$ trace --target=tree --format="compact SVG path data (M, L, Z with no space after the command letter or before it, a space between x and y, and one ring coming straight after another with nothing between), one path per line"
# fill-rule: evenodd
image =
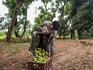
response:
M5 5L9 10L10 13L12 9L12 13L9 14L14 14L10 16L12 16L11 22L8 28L8 31L6 35L8 35L6 37L6 41L10 43L11 39L11 37L13 29L17 22L17 17L21 7L23 6L21 5L28 3L30 3L34 0L6 0L2 2L5 4ZM24 33L24 32L23 31L23 33Z
M30 2L27 2L27 3L25 2L20 9L18 16L21 16L21 17L18 17L19 20L17 21L16 25L15 25L14 32L16 37L18 37L21 38L25 33L26 32L27 25L29 25L29 21L27 20L27 10L29 8L28 6L29 6ZM22 28L22 30L21 31L23 31L21 34L19 34L19 30ZM22 27L23 27L23 28Z
M75 29L78 30L79 38L81 38L81 36L86 36L90 37L91 36L91 32L90 31L92 27L93 23L92 19L93 21L92 14L93 16L92 9L93 7L90 1L92 0L74 0L72 4L72 10L70 14L72 19L71 18L72 24L72 29L75 30ZM86 35L86 30L88 32ZM90 12L90 13L89 14L89 12ZM90 32L90 33L89 34L89 32ZM92 32L92 34L93 34L93 33Z
M58 13L60 13L60 17L59 15L58 19L59 17L60 27L58 32L59 36L62 36L62 34L64 39L67 34L68 36L68 30L69 32L68 27L69 27L68 24L68 17L66 18L64 17L68 14L66 12L70 11L66 9L69 8L69 2L68 1L70 0L56 0L56 8L58 9Z
M0 30L3 30L4 29L4 25L2 24L1 24L4 20L4 17L0 17L0 26Z
M44 6L40 6L38 9L39 11L40 9L40 11L39 15L35 18L35 25L33 29L34 30L38 24L39 24L47 20L50 21L52 21L55 16L55 14L57 10L58 9L54 8L54 2L51 0L41 0L41 2L42 2ZM52 7L48 7L48 4L52 5L50 6Z

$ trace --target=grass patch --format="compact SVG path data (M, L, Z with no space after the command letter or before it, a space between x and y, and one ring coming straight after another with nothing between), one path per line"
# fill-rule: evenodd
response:
M5 36L0 36L0 39L5 39Z
M0 63L0 70L3 70L3 65L4 64Z
M0 44L0 50L3 50L8 47L13 49L17 50L21 47L29 47L30 45L30 43L9 43L11 44L7 43L4 43Z
M19 47L30 46L30 43L17 43L12 45L14 47Z
M13 55L14 55L18 53L18 50L13 50L9 53Z
M7 43L5 44L4 45L4 46L13 47L21 47L30 46L30 43Z
M22 47L29 47L30 45L30 43L9 43L11 44L7 43L2 43L4 44L0 44L0 51L3 52L1 51L6 50L5 54L6 53L13 55L17 54L21 51L19 50L22 49Z
M27 47L31 45L28 43L16 43L14 44L13 42L12 45L11 43L9 47L13 48L12 49L9 53L9 54L14 55L18 53L19 52L19 48L22 47Z

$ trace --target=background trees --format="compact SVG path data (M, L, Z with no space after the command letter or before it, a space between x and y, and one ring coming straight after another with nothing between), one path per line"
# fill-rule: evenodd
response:
M7 0L3 1L3 2L8 9L9 9L9 13L7 15L9 16L7 17L11 19L9 23L8 30L6 34L6 41L9 42L11 41L11 37L13 29L14 29L14 34L15 32L16 37L19 37L18 31L19 33L20 25L22 24L24 28L22 29L24 30L20 37L22 37L24 34L26 30L26 27L28 23L27 22L27 11L29 4L34 0ZM18 24L18 14L20 16L19 18L20 20ZM22 21L20 17L22 16ZM14 28L15 26L15 30ZM20 24L20 22L21 22L21 23Z
M93 36L93 12L92 8L93 8L92 2L93 2L92 0L42 0L40 1L44 4L41 6L37 8L39 9L35 10L39 12L39 13L35 19L34 20L35 22L33 27L32 30L34 30L36 26L46 20L53 21L55 17L57 17L60 23L60 28L58 32L58 36L64 38L68 37L71 38L75 38L75 30L77 33L79 38L88 38ZM31 27L31 25L28 19L27 18L27 11L29 7L29 5L33 2L35 1L33 0L4 0L3 3L8 9L8 13L3 17L0 18L0 22L3 22L0 25L0 29L5 30L3 29L7 30L6 35L6 41L9 42L11 41L11 38L12 34L15 35L16 38L22 38L26 32L29 32L29 27Z

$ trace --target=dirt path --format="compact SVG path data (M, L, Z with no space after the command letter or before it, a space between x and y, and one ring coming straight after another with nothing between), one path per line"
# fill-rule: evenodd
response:
M77 40L56 40L55 43L55 53L53 59L53 63L52 70L93 70L93 41L91 40L87 40L89 39L85 40L84 39L84 43L82 40L75 41ZM29 60L32 60L32 56L30 52L29 53L28 48L30 47L26 46L15 48L13 48L9 47L9 45L6 46L8 47L0 48L0 70L27 70L27 63L25 63ZM87 43L89 44L86 44Z
M88 45L86 46L83 44L79 42L81 41L69 40L60 40L58 41L54 44L58 47L54 48L56 49L55 54L53 60L53 70L93 70L93 51L92 53L93 46ZM92 40L86 40L86 42L93 43Z

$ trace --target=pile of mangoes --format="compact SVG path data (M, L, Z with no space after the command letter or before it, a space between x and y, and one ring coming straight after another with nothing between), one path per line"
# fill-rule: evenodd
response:
M48 51L47 53L44 49L40 48L36 48L38 49L35 49L35 54L34 61L37 62L44 63L48 61L49 57Z

